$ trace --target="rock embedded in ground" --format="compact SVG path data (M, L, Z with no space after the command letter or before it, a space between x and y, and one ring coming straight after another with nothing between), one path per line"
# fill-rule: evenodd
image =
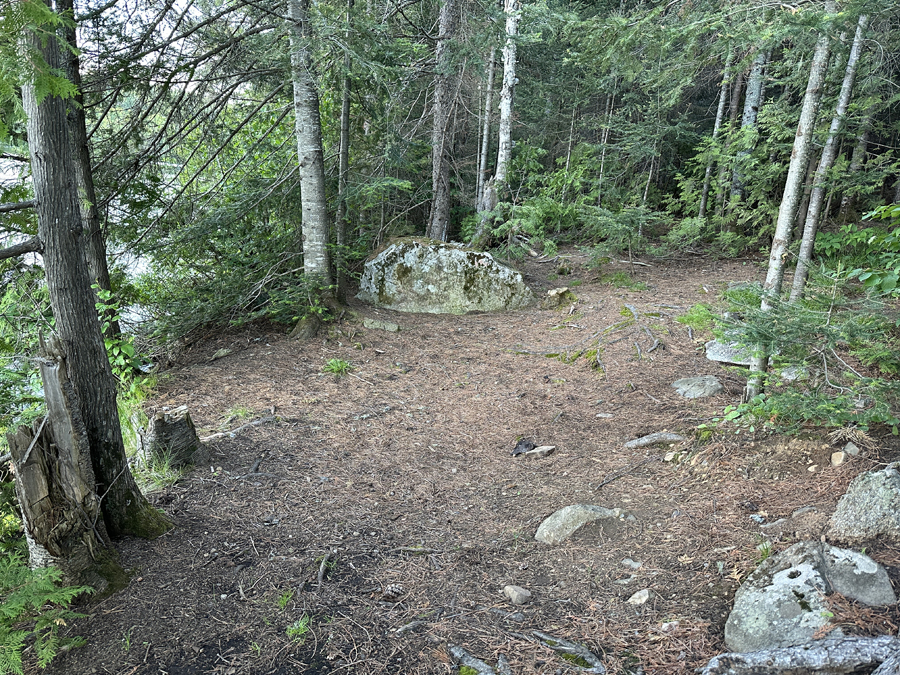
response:
M559 544L570 537L585 524L599 520L613 521L617 525L624 518L625 514L621 509L611 509L589 504L576 504L559 509L543 521L538 528L535 536L535 540L550 544Z
M398 324L389 321L367 318L363 320L363 326L370 329L383 330L389 332L399 332L400 328Z
M461 314L471 311L498 311L524 308L533 302L534 296L525 284L521 274L496 262L490 254L466 249L460 244L445 243L409 238L397 241L366 264L357 297L366 302L398 311Z
M724 387L720 381L715 376L709 375L694 377L680 379L671 384L678 394L688 399L704 398L716 395L724 391Z
M628 598L627 603L636 606L640 606L646 604L650 600L651 596L651 591L648 589L643 589L634 593L632 596Z
M722 342L718 340L710 340L705 345L707 359L718 362L749 366L751 364L752 354L751 350L744 346L736 343L728 342Z
M896 600L886 572L882 566L861 553L816 542L800 542L764 562L748 577L735 594L734 605L725 625L725 643L732 652L745 652L794 646L808 642L819 629L829 625L830 610L824 596L834 592L869 605L891 604Z
M513 585L508 585L503 588L504 595L514 604L519 605L525 604L531 599L532 595L530 591L519 586Z
M556 450L556 446L539 446L520 454L523 458L528 459L542 458L550 455Z
M846 493L839 501L830 522L829 537L848 542L856 542L877 537L893 542L900 542L900 470L900 463L893 463L879 471L872 471L861 474L852 481Z
M623 446L628 449L635 449L660 444L679 442L684 441L685 437L679 434L667 432L657 432L626 442Z

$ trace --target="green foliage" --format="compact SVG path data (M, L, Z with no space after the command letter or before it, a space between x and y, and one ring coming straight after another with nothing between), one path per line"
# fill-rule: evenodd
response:
M300 644L304 643L309 632L311 619L308 615L305 614L292 623L286 630L288 637L294 642Z
M349 373L354 369L351 363L341 359L333 358L328 360L323 367L323 371L327 373L332 373L338 377L343 376Z
M39 666L46 667L64 645L77 646L85 643L80 638L64 639L58 635L60 627L65 626L67 621L83 616L70 610L69 606L76 597L93 589L85 586L61 586L62 573L55 568L29 569L24 554L17 550L0 558L0 675L11 673L22 674L22 651L28 641L32 639Z
M714 326L716 315L711 311L710 306L706 304L698 303L693 306L684 314L676 318L677 321L694 329L699 330L711 330Z
M287 590L279 596L277 603L279 609L283 611L290 603L294 596L294 592L291 590Z

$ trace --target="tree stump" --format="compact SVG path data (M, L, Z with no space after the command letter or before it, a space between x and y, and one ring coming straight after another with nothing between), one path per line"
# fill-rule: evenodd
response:
M171 411L157 413L149 420L146 430L140 430L138 437L138 461L147 466L162 464L176 469L191 465L204 464L210 461L209 452L201 443L186 406L182 406Z
M102 495L97 495L87 435L73 385L68 378L64 356L57 341L51 341L40 364L48 415L32 427L22 426L7 436L16 475L16 492L21 507L31 568L54 566L61 570L67 583L89 584L98 590L106 589L111 574L124 573L115 561L115 553L107 549L109 541L100 509Z

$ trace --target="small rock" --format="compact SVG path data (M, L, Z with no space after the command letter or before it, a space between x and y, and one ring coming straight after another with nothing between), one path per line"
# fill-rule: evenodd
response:
M814 464L809 466L808 466L807 470L810 472L816 472L818 468L818 465Z
M560 509L553 513L540 524L535 535L536 540L549 544L558 544L566 540L585 524L599 520L610 521L616 524L626 515L621 509L611 509L589 504L575 504Z
M636 606L640 606L646 603L651 597L651 591L648 589L642 589L631 596L626 602L629 604Z
M857 456L860 452L859 447L852 442L848 442L843 448L843 452L844 452L852 456Z
M527 459L540 458L545 457L555 452L556 446L540 446L520 454Z
M840 451L831 454L831 464L836 467L841 465L846 462L847 457L847 453Z
M210 359L210 361L214 361L225 357L231 354L232 350L226 348L222 348L217 350Z
M363 326L366 328L382 330L389 332L399 332L400 328L398 324L392 322L375 319L367 318L363 320Z
M674 621L665 622L660 625L660 630L665 633L673 632L679 628L680 622L676 620Z
M716 340L711 340L705 344L706 354L707 359L718 362L749 366L751 364L752 356L751 350L744 346L734 343L727 343Z
M782 369L779 373L781 380L785 382L792 382L809 379L809 372L804 366L789 366Z
M614 415L609 413L597 413L595 417L597 418L604 419L610 419L614 417Z
M513 585L506 585L503 590L504 595L514 604L519 605L525 604L530 600L532 596L531 592L521 587Z
M671 385L681 397L692 399L710 397L720 393L725 390L722 384L716 377L707 374L706 376L683 378L676 381Z
M657 444L679 442L684 441L685 437L679 434L666 432L657 432L629 441L624 444L624 448L631 449L640 448Z
M634 570L638 570L642 567L642 563L635 561L630 558L625 558L622 560L622 564Z
M679 454L673 451L670 451L665 454L664 459L665 462L670 462L674 460L677 456Z

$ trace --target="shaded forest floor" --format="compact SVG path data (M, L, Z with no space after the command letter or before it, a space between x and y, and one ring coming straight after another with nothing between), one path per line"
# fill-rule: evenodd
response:
M759 265L697 258L642 266L610 265L647 285L645 290L618 289L604 282L576 255L569 259L572 275L557 278L558 262L525 262L526 280L539 296L558 286L571 286L578 299L559 308L454 316L400 314L351 303L361 315L399 323L399 334L342 321L308 343L289 340L282 329L253 328L216 335L194 346L161 379L152 410L188 405L202 437L269 417L275 419L209 442L214 466L200 468L151 497L178 525L158 541L120 541L121 561L135 574L126 590L84 609L89 615L66 629L87 639L87 646L59 656L49 674L437 673L454 673L447 645L457 645L493 665L505 653L514 673L575 673L576 668L533 639L533 629L581 643L603 658L609 672L690 673L723 648L724 623L735 588L764 555L758 546L768 538L777 552L800 538L818 538L840 495L855 475L899 454L883 437L881 449L835 469L828 462L833 449L820 435L798 438L734 433L701 445L692 430L739 400L744 378L705 359L700 336L674 320L694 303L714 300L729 281L761 280ZM567 543L552 547L534 541L535 528L551 512L575 502L623 509L636 517L609 531L588 527ZM606 333L602 374L580 359L570 363L527 352L558 351L634 315L639 320ZM834 610L847 632L896 630L896 609L877 614L845 603ZM679 377L719 375L727 391L712 399L684 400L669 385ZM689 440L675 446L626 450L625 441L662 430L682 432ZM520 436L558 448L548 458L529 460L509 455ZM867 550L898 578L900 551L876 544ZM532 592L530 603L513 607L501 593L508 583ZM330 358L352 362L352 374L338 378L321 370ZM805 507L815 507L777 527L763 528L749 516L771 523ZM625 601L642 588L651 590L651 600L637 607Z

